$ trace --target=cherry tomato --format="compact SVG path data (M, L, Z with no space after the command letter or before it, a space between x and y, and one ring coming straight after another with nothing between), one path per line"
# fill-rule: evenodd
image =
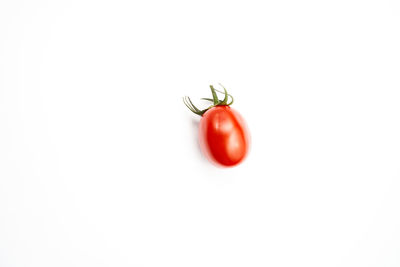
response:
M200 110L196 108L188 97L184 98L185 103L191 111L198 115L202 116L199 125L199 141L202 152L211 162L217 165L227 167L235 166L244 160L249 150L250 140L249 132L245 122L241 115L229 106L233 103L233 98L227 92L224 87L225 99L220 101L214 91L219 91L210 86L213 95L213 99L206 98L205 100L213 101L213 105L206 109ZM228 103L228 96L232 98L232 102Z
M243 119L239 113L231 108L230 106L225 105L223 106L216 106L205 112L199 124L199 141L201 149L208 159L214 163L225 166L234 166L240 163L246 157L249 147L249 136L247 128Z

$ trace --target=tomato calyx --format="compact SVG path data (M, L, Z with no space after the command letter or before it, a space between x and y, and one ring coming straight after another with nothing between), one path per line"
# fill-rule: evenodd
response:
M183 101L186 106L194 113L200 116L201 116L207 111L212 108L216 106L226 106L224 105L230 106L234 101L233 97L229 94L228 95L227 91L224 86L220 84L220 85L224 90L225 91L221 91L214 88L213 85L210 85L211 92L212 94L212 98L200 98L203 100L209 101L213 103L212 105L205 109L201 110L196 107L188 96L183 97ZM218 92L224 94L224 98L223 100L219 100L217 93ZM232 100L228 103L229 96Z

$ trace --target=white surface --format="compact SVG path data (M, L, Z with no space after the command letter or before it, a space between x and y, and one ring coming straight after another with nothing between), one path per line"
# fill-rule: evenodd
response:
M0 2L0 267L41 266L319 266L400 266L400 5L398 1L87 1L4 1ZM181 97L188 94L193 100L210 95L208 84L222 82L236 98L234 106L246 118L251 130L253 143L251 154L245 163L234 169L218 169L203 159L196 143L196 118L183 105Z

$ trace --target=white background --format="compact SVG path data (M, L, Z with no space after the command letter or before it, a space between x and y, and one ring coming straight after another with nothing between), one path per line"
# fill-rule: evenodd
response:
M0 267L95 266L282 266L400 266L400 3L396 1L112 1L23 1L1 0L0 5ZM234 107L246 118L252 135L252 150L246 161L236 168L220 169L208 163L200 153L197 142L197 117L183 106L181 97L188 94L198 104L198 98L211 96L208 85L222 83L236 99Z

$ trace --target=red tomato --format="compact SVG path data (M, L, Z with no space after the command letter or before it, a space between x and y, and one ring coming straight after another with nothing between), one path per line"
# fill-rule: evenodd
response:
M202 116L199 127L199 140L202 151L210 161L218 165L227 166L234 166L243 161L247 154L249 149L249 133L242 117L239 113L227 105L223 105L219 106L216 106L206 111Z
M237 165L244 160L249 150L250 136L244 120L239 113L232 109L230 106L233 102L233 98L221 84L224 90L223 92L215 89L211 84L210 87L213 98L202 98L205 100L210 101L214 104L203 110L198 109L192 102L189 97L184 97L183 100L184 104L194 113L202 117L200 121L199 130L199 141L202 152L210 161L220 166L228 167ZM224 100L219 100L216 92L224 93ZM227 101L231 98L230 102Z

